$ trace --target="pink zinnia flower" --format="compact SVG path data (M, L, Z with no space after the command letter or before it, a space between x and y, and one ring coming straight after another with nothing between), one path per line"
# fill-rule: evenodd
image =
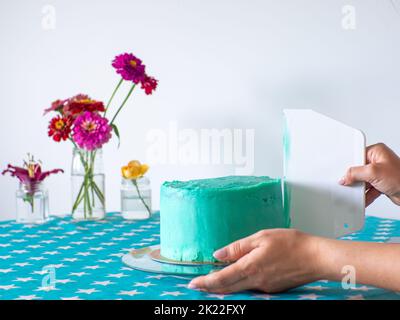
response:
M111 136L112 127L108 124L108 120L96 113L86 112L77 117L74 122L73 135L73 139L77 144L80 148L85 149L91 151L102 147L102 145L106 143L110 140Z
M145 75L144 79L141 82L141 88L144 89L146 94L149 95L156 89L158 81L155 78Z
M137 84L143 80L145 76L145 65L142 64L142 61L132 54L130 53L126 53L116 56L113 61L112 65L121 76L124 80L131 81Z

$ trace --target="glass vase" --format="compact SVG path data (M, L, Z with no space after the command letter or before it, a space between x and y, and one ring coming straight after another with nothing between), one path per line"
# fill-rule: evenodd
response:
M76 220L99 220L105 218L105 176L103 168L102 149L90 151L74 148L73 153L71 176L72 192L72 217Z
M48 219L48 193L43 184L44 183L26 184L20 183L19 188L16 193L16 198L17 216L16 220L18 223L35 224L40 224L46 222Z
M130 220L142 220L150 218L151 214L151 191L150 180L146 177L142 177L137 179L128 179L122 178L121 185L121 211L123 218Z

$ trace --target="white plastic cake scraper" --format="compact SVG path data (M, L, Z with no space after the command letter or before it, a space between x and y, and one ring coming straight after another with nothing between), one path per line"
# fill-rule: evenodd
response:
M346 172L349 167L363 165L365 161L365 137L362 132L333 119L308 109L286 109L284 113L285 119L284 142L284 196L285 210L290 213L291 221L291 227L316 235L333 238L340 237L360 230L364 226L365 208L365 186L361 183L351 187L341 186L338 182Z

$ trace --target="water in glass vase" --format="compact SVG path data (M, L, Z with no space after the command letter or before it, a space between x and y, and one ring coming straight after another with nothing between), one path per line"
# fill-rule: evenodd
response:
M136 183L134 180L122 179L121 188L121 211L123 218L131 220L141 220L150 218L151 204L151 194L150 181L145 177L136 180Z
M72 191L72 217L76 220L97 220L105 218L105 175L103 170L102 155L102 150L100 149L90 151L79 149L74 149L73 155L71 175Z
M40 224L46 222L49 218L48 199L48 195L47 191L41 185L37 186L37 190L32 194L26 191L26 188L21 184L19 189L16 193L17 217L16 221L19 223L34 224Z
M87 193L82 197L87 197L86 199L82 200L76 208L73 214L73 218L76 220L98 220L104 218L105 214L104 204L100 200L93 187L85 184L85 174L71 174L72 184L72 197L73 203L77 199L79 195L84 193L85 188L87 188ZM103 191L105 188L105 175L100 173L98 174L93 174L93 181L99 189Z

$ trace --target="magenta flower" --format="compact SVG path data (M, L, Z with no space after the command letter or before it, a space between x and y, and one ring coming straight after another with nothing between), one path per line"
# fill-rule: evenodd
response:
M132 54L130 53L126 53L116 56L113 61L112 65L121 76L124 80L131 81L137 84L143 80L145 75L145 65L142 64L142 61Z
M24 186L27 191L27 194L24 200L30 203L33 212L33 197L40 183L51 174L61 173L65 172L61 169L55 169L48 171L42 171L41 166L38 162L35 161L33 157L29 157L28 161L24 161L23 167L15 166L8 164L7 168L1 173L4 175L9 172L12 177L17 177Z
M108 124L108 120L96 113L86 112L77 117L74 122L73 135L73 139L80 148L90 151L100 148L106 143L110 140L111 136L112 127Z

